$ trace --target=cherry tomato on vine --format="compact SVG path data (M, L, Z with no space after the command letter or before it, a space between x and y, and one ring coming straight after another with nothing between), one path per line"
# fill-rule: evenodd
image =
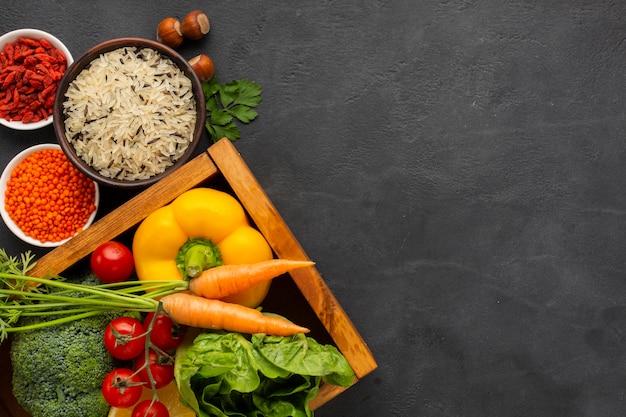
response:
M103 282L108 283L122 282L128 280L134 271L134 261L132 253L128 247L121 243L114 241L109 241L99 245L92 253L90 259L90 264L92 272Z
M126 408L133 406L138 402L141 396L144 385L138 376L134 374L133 370L126 368L117 368L112 371L104 378L102 386L102 393L107 403L113 407Z
M153 402L154 401L149 399L140 402L136 405L132 412L131 417L169 417L169 412L167 408L163 403L159 401Z
M162 356L158 354L153 350L149 349L148 358L149 356L149 364L146 366L146 355L140 355L135 359L133 369L138 372L139 379L147 385L145 386L150 386L150 380L147 368L150 367L150 371L155 384L155 388L158 389L164 387L174 379L174 362L172 357L168 356Z
M141 321L131 317L119 317L112 320L105 329L104 336L104 344L107 350L114 358L122 360L130 360L135 358L144 352L146 341L145 330Z
M152 330L150 334L150 341L157 347L162 350L167 351L175 349L182 343L187 329L187 327L174 323L170 317L164 313L160 312L154 320L155 313L149 313L144 320L143 324L145 329L148 329L152 322Z

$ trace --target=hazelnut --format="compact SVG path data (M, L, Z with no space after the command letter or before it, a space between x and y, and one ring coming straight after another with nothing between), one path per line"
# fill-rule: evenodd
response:
M209 56L201 54L189 60L190 65L201 82L207 81L213 77L215 73L215 68L213 62Z
M182 22L182 34L186 37L192 40L197 40L201 38L209 32L210 28L210 23L208 18L206 14L198 10L194 10L186 15Z
M157 40L162 43L173 48L175 48L181 45L183 41L183 37L180 23L177 19L172 17L169 17L162 20L159 24L157 28Z

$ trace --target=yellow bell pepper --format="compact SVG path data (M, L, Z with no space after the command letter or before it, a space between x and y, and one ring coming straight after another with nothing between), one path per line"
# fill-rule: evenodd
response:
M272 251L262 234L256 229L252 227L241 204L230 194L210 188L195 188L183 193L171 203L156 210L143 220L134 234L132 246L136 272L139 280L156 280L187 279L182 273L192 271L194 276L200 273L195 267L197 258L206 258L207 264L201 268L205 269L222 264L241 264L258 262L274 258ZM229 297L225 301L238 303L251 307L259 306L269 290L270 281L256 286L251 289ZM196 240L209 241L209 246L196 244Z

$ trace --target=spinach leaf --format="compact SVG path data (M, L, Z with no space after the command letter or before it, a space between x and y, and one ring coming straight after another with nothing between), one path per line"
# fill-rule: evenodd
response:
M281 337L259 334L248 337L238 333L220 332L206 332L198 335L190 346L177 352L175 370L182 401L202 417L312 417L313 413L307 404L317 394L321 382L348 387L353 381L354 373L344 357L334 346L320 344L310 337L303 335Z
M259 334L252 337L252 342L260 353L272 363L294 374L321 376L325 383L342 386L349 386L352 382L354 376L350 367L345 359L333 345L322 345L313 339L300 334L292 338L288 338Z

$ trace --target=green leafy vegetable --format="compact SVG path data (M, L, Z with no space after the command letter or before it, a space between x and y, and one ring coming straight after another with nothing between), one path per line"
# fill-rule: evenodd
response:
M207 118L206 127L214 143L225 137L234 142L241 137L236 121L247 124L256 118L258 114L254 108L260 104L262 89L260 85L247 79L235 80L225 84L220 84L214 76L209 80L202 83L203 90L206 101Z
M321 345L313 339L302 334L291 337L282 337L257 334L247 338L238 333L208 332L197 336L192 345L181 349L176 356L175 374L182 400L201 417L251 416L276 417L310 417L314 415L307 403L317 395L321 381L332 385L349 386L353 381L355 374L343 356L333 345Z

